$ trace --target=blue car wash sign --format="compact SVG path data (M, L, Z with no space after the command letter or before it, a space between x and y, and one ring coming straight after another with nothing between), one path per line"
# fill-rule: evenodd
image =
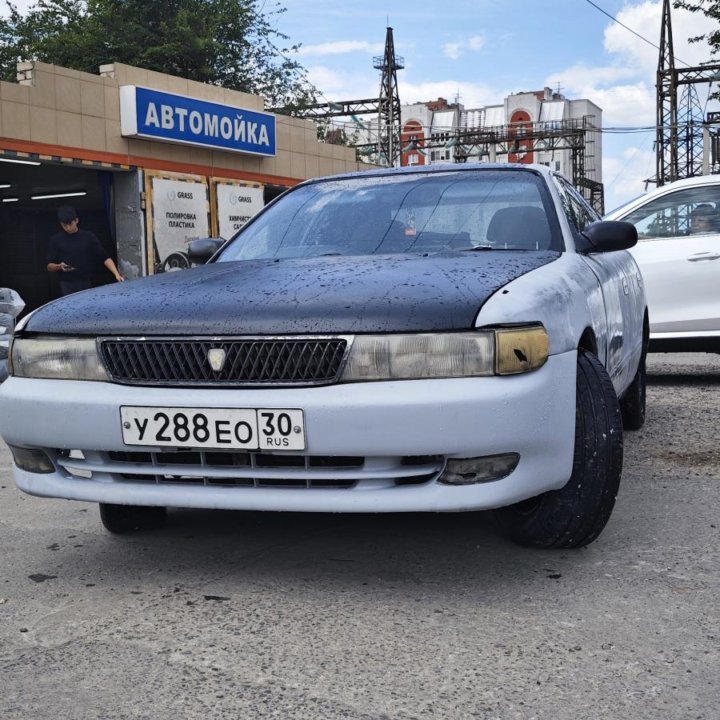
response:
M276 128L274 115L206 101L180 95L134 86L121 86L120 91L121 119L121 135L129 137L136 137L265 156L276 156Z

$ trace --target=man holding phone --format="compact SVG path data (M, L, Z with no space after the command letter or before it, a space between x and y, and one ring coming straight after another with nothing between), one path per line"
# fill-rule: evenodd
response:
M61 272L60 287L62 296L90 288L92 284L92 276L98 266L103 265L110 271L118 282L123 282L124 278L95 235L91 232L78 229L79 221L74 207L64 205L59 208L57 216L63 231L51 237L48 245L47 268L48 272Z

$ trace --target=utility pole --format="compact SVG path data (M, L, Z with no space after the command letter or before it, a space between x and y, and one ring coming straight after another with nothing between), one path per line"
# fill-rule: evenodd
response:
M716 80L720 70L720 64L707 64L678 70L675 66L671 18L671 0L663 0L660 46L656 86L656 182L658 187L675 180L696 175L699 165L696 137L703 137L703 118L696 118L699 105L694 100L697 94L694 86L698 84L709 84ZM682 128L678 115L678 90L680 86L690 86L683 96L684 114ZM709 138L709 125L713 119L709 115L705 121Z
M674 61L670 0L663 0L660 46L656 86L657 95L656 112L656 177L658 186L679 179L678 161L677 122L677 78Z
M382 70L379 98L378 129L378 152L380 159L390 166L398 165L400 160L401 108L397 83L397 69L404 69L404 59L395 54L394 46L393 31L392 27L387 27L384 56L373 58L373 68Z
M704 113L698 95L696 86L692 85L683 86L678 108L678 165L683 177L692 177L703 174L703 145Z

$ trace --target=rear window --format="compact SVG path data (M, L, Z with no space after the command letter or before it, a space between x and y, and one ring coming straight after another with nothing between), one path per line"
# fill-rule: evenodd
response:
M483 248L518 250L562 250L560 231L543 179L534 173L522 171L463 171L457 172L358 177L317 182L292 190L269 207L240 232L220 256L219 261L334 255L354 255L464 251Z

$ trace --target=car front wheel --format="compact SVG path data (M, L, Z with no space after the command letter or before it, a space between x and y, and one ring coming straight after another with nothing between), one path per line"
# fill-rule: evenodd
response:
M160 529L166 523L167 512L165 507L151 507L100 503L100 517L104 527L113 534L123 534L135 531Z
M575 444L572 475L564 487L495 511L495 516L504 532L519 544L541 548L575 548L588 545L598 537L609 519L615 502L621 476L623 452L623 433L620 406L611 381L604 367L594 355L583 350L578 350Z

